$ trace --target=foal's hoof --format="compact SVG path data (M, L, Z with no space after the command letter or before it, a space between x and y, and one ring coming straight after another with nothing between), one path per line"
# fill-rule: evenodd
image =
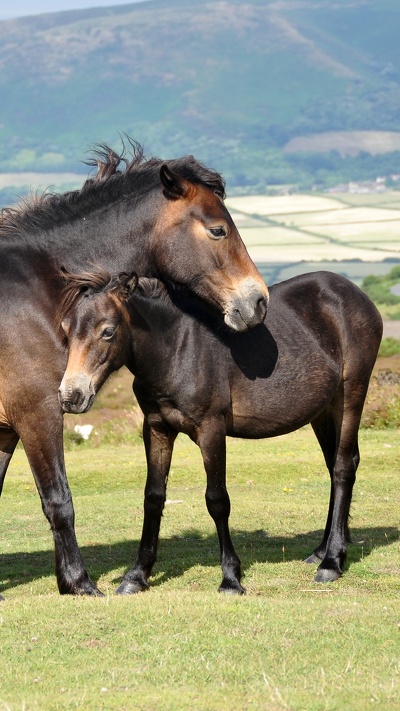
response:
M310 556L305 559L304 560L303 562L307 564L320 564L322 559L323 558L320 558L313 552Z
M0 593L0 602L5 600L5 599Z
M139 593L149 589L149 585L143 580L123 580L122 582L116 590L116 594L121 595L130 595Z
M224 579L218 589L218 593L219 592L226 594L245 595L247 591L242 587L238 581L234 581L226 579Z
M313 582L322 583L327 583L334 582L341 577L341 573L331 569L322 568L318 570Z

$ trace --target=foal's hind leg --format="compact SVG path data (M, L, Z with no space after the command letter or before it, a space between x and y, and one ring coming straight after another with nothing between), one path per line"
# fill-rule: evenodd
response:
M92 595L102 595L90 578L84 566L75 535L74 524L74 512L71 494L66 476L63 449L63 422L57 397L53 400L48 396L26 413L18 424L18 431L24 446L41 500L43 511L50 524L54 539L56 572L58 587L61 594Z
M147 478L145 487L144 506L144 518L140 545L134 565L125 575L115 593L128 595L146 590L149 586L147 582L156 559L161 519L166 497L166 489L174 442L178 433L161 421L151 425L145 417L143 428L143 433L147 462Z
M207 508L216 525L219 540L221 557L221 564L223 575L223 579L219 588L220 592L244 594L245 590L241 585L241 564L232 542L230 534L228 521L230 513L230 501L226 486L226 428L224 422L215 421L207 422L202 424L198 437L198 441L202 454L207 477L207 486L205 495Z
M345 382L342 391L336 395L328 410L321 414L312 424L324 455L331 479L330 499L327 520L324 535L321 543L306 561L312 563L319 562L317 574L315 578L315 582L332 582L341 576L346 558L349 535L348 521L354 483L359 462L358 431L365 394L362 389Z

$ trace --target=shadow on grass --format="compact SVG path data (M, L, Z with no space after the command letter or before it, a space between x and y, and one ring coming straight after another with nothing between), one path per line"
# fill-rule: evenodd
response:
M167 539L160 538L158 560L154 568L155 579L150 582L154 588L170 579L182 576L187 570L198 565L206 567L219 565L219 548L216 534L205 536L198 530L192 529ZM278 563L302 560L307 557L322 539L323 531L317 530L293 536L271 537L263 530L245 531L232 529L232 536L235 547L241 559L244 573L253 563ZM31 553L18 552L1 556L0 582L0 592L45 577L54 575L54 556L52 551L39 551ZM102 575L122 567L129 569L135 556L140 541L134 540L108 544L101 544L81 547L82 554L91 578L95 581ZM352 528L352 543L349 547L347 567L368 556L373 549L390 545L399 540L399 529L392 527ZM117 585L122 578L116 576L113 582Z

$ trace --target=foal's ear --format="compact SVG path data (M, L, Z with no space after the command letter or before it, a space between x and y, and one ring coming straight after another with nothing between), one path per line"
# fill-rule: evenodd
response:
M166 198L173 199L177 199L184 196L186 191L184 184L179 175L171 170L166 164L163 164L160 169L160 176L161 182L164 187L164 194Z
M117 291L120 298L124 300L128 300L132 295L136 289L138 284L138 276L134 271L129 274L124 272L119 274L118 278L118 282Z
M70 274L64 266L60 266L59 273L61 277L64 281L66 283L68 283L70 280L71 275Z

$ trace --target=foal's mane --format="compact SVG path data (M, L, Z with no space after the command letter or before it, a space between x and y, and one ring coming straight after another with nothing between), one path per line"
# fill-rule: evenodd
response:
M188 156L165 161L155 157L145 158L142 146L127 136L128 149L123 140L121 153L117 153L105 144L98 144L94 146L91 157L84 163L97 169L97 173L86 180L81 189L60 194L48 192L41 194L33 193L24 198L15 206L2 209L0 220L0 236L45 230L86 215L101 206L115 202L133 194L138 195L147 193L160 182L159 173L161 166L165 164L182 178L192 183L207 186L222 197L225 197L225 184L221 175L205 167L192 156Z
M89 296L104 292L108 292L117 287L120 283L118 275L112 275L107 271L100 267L95 267L92 271L88 271L74 274L63 271L62 275L66 283L62 291L60 304L57 313L56 321L59 324L75 306L78 300L85 294ZM155 278L140 277L135 295L147 299L159 299L168 300L168 293L166 288L162 282Z
M74 274L63 271L62 275L66 282L62 292L59 306L57 312L56 320L59 324L74 307L79 299L85 294L93 294L111 290L115 286L117 286L118 282L116 277L112 277L109 272L99 267L92 271L83 272Z

